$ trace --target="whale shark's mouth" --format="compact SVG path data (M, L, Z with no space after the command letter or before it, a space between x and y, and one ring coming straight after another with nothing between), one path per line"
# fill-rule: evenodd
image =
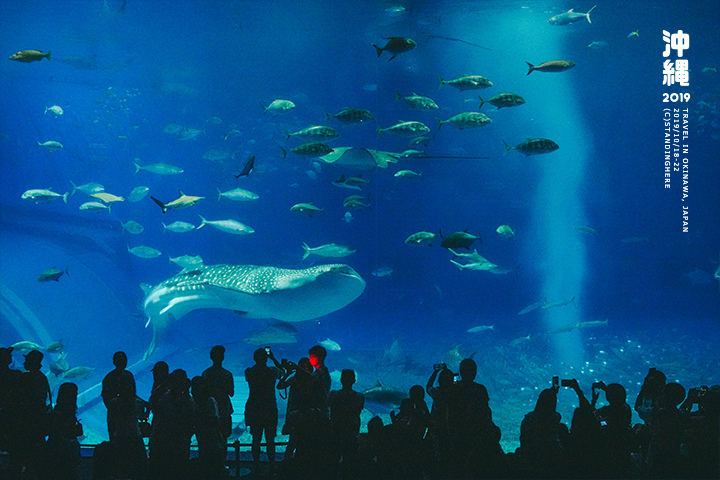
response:
M144 302L144 310L150 323L156 330L162 330L172 322L197 309L215 308L232 310L247 318L270 318L288 322L304 321L324 316L344 307L356 299L364 290L366 283L354 269L347 265L340 264L320 265L303 270L285 269L266 266L226 265L204 266L194 270L183 272L161 283L147 293Z

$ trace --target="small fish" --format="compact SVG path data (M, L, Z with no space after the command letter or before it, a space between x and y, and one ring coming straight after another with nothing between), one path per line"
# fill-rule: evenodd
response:
M592 41L587 47L592 49L596 49L597 50L606 48L608 45L608 43L603 41Z
M398 91L396 94L396 101L402 99L410 108L422 110L436 110L440 107L431 99L427 97L421 96L414 93L408 96L402 96Z
M481 89L490 87L494 84L490 80L485 77L478 75L463 75L463 76L447 81L440 77L440 89L443 85L447 84L461 91Z
M223 197L229 200L234 201L253 201L258 199L259 197L256 193L246 190L239 188L237 188L223 192L218 188L218 202Z
M405 239L405 243L411 245L431 245L437 235L433 233L425 231L421 231L411 235Z
M316 214L325 210L316 206L310 203L300 203L291 207L290 211L300 213L312 217Z
M345 212L344 216L343 217L343 221L347 222L345 223L350 223L353 219L351 212Z
M558 149L559 147L554 141L542 138L538 138L534 139L529 139L514 146L511 146L504 142L505 146L505 150L504 155L512 149L516 149L527 156L550 153Z
M328 338L327 339L319 342L318 343L322 346L328 351L340 351L341 349L340 345L336 342Z
M700 71L703 73L717 73L717 67L705 67Z
M56 268L52 268L44 271L38 276L38 282L59 281L59 279L63 274L68 275L68 269L66 266L65 270L61 270Z
M570 298L572 299L557 302L549 303L546 302L539 308L546 309L565 306L571 304L576 307L577 307L575 303L575 297Z
M177 221L170 224L171 225L166 225L162 223L164 230L168 230L172 232L179 233L185 233L195 229L194 225L190 223L179 221Z
M422 176L422 173L417 173L411 170L401 170L394 174L394 177L398 178L413 179L414 179L418 178Z
M319 157L331 153L334 149L326 144L321 142L306 142L288 151L281 147L283 154L283 161L289 152L297 155L309 157Z
M55 151L60 149L64 147L63 146L60 142L50 140L42 143L41 142L37 142L37 147L43 147L47 149L49 151Z
M331 183L339 187L357 190L361 190L368 181L363 179L359 176L346 178L344 174L341 174L339 178Z
M98 199L106 203L110 203L124 201L123 197L118 196L105 192L100 192L98 193L94 193L90 195L90 196Z
M185 270L193 270L203 266L203 259L199 256L184 255L177 257L168 259L172 262L183 268Z
M492 123L491 119L482 113L476 112L463 112L445 120L438 119L439 125L438 129L441 128L444 123L448 123L459 129L478 128Z
M137 163L138 162L133 162L136 168L135 172L136 174L141 170L145 170L155 174L164 175L176 175L184 172L184 170L176 166L171 165L163 163L159 163L142 166Z
M310 141L325 141L336 138L340 135L334 128L327 126L310 126L308 127L293 133L286 131L286 141L292 136L297 136L302 137Z
M128 222L122 223L121 221L122 228L132 234L136 235L141 233L144 231L144 227L140 224L137 222L133 220L129 220Z
M78 379L83 378L90 374L96 368L81 366L75 367L64 372L62 375L63 380Z
M33 190L28 190L22 194L21 198L25 200L31 201L37 204L40 203L46 203L56 199L57 198L62 198L65 204L67 202L68 192L62 195L59 194L48 189L31 189Z
M206 219L200 215L201 220L201 224L196 228L199 229L206 225L210 225L217 229L230 234L243 235L250 234L256 232L252 228L238 221L232 219L211 221Z
M391 267L387 266L381 266L372 271L371 274L376 277L379 278L387 277L391 275L394 271Z
M373 45L376 49L378 58L385 50L392 55L389 60L389 61L393 59L398 55L412 50L417 47L417 43L413 39L405 37L388 37L388 41L384 47L380 47L374 43Z
M490 330L494 330L494 324L492 325L484 325L473 327L467 330L468 333L477 333L486 331Z
M600 234L597 230L590 227L586 225L577 225L573 227L575 228L574 229L580 232L590 235L594 235L598 236Z
M159 257L162 253L154 248L146 246L138 246L131 248L128 245L128 252L140 258L149 259Z
M511 227L507 225L500 225L496 230L496 231L501 237L509 239L514 238L515 234Z
M80 205L79 209L82 211L89 211L98 212L106 210L110 213L110 206L99 202L87 202Z
M129 202L137 202L143 199L148 194L149 188L145 186L136 186L131 192L128 197Z
M567 70L574 67L576 63L571 61L565 60L553 60L551 61L544 62L536 66L528 62L526 62L529 67L528 75L536 70L543 72L559 72Z
M480 96L478 97L481 101L479 109L486 103L490 103L498 109L510 107L517 106L524 104L525 102L524 98L516 94L507 92L502 92L495 95L489 99L485 100Z
M358 108L352 108L348 107L335 114L331 115L326 113L327 119L334 118L345 124L361 123L367 121L372 120L375 118L373 114L367 110Z
M89 182L80 186L78 186L71 181L70 182L72 186L72 191L70 195L74 195L77 190L79 190L88 195L91 195L95 193L99 193L104 191L105 189L103 185L93 182Z
M181 131L178 138L182 141L195 140L200 136L205 134L205 131L200 129L186 128L182 131Z
M370 204L366 197L359 195L352 195L345 198L343 202L343 207L351 209L359 209L370 206Z
M593 321L581 322L577 323L575 327L579 329L590 328L600 327L603 326L607 326L609 322L608 319L606 319L602 321Z
M586 18L588 23L592 23L590 19L590 12L597 6L593 6L587 13L574 12L573 9L558 15L551 17L547 22L553 25L566 25L581 21Z
M151 198L157 205L161 207L163 215L170 209L175 210L189 207L193 205L206 197L191 196L187 196L180 190L180 197L168 203L164 203L151 195Z
M542 307L547 304L546 300L544 297L543 299L537 302L531 304L524 308L520 311L519 310L518 315L522 315L525 314Z
M348 256L356 252L356 249L333 243L323 245L316 247L310 247L305 243L303 243L303 248L305 252L302 258L304 260L310 255L314 255L333 258L340 258Z
M59 106L55 105L54 106L48 107L45 108L45 115L48 111L57 117L58 116L62 116L64 113L63 109Z
M248 176L251 171L252 171L254 167L255 157L254 155L250 155L247 159L240 173L234 175L236 179L237 179L242 176Z
M40 61L44 58L47 58L49 62L51 59L51 52L50 50L45 54L38 50L24 50L16 53L9 57L10 60L12 60L24 63L28 63L36 61Z
M441 247L453 249L465 248L469 250L469 248L475 240L481 239L480 240L482 244L481 237L472 235L465 231L460 232L455 232L443 238L441 243Z
M271 113L275 115L289 111L295 108L296 106L293 102L288 100L276 99L270 103L267 107L263 107L265 111Z
M63 351L65 347L65 345L62 340L54 342L53 342L48 345L45 347L45 351L49 353L59 353Z
M508 343L509 346L514 347L527 341L531 340L531 335L528 335L528 336L516 338Z
M639 29L634 31L633 31L628 34L626 38L639 37Z
M33 350L37 350L39 351L44 349L43 347L34 342L30 341L20 341L10 346L15 350L21 352L28 352Z

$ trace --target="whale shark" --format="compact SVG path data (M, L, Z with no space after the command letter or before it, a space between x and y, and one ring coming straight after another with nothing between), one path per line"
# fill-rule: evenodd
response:
M166 328L170 323L197 309L217 308L233 310L242 317L259 319L270 318L288 322L298 322L317 318L343 308L360 296L367 284L358 273L348 265L340 264L317 265L306 269L286 269L268 266L222 264L202 267L189 271L184 271L164 281L147 292L143 304L144 311L153 330L153 340L145 355L146 360L155 348L157 332Z

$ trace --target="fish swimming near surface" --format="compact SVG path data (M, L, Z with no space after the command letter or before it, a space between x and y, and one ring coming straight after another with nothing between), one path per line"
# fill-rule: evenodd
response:
M10 346L16 351L21 352L28 352L33 350L37 350L39 351L45 348L36 343L31 341L20 341Z
M62 274L69 275L67 266L64 270L56 269L58 268L53 268L43 271L38 277L38 282L57 281L64 275Z
M572 8L568 11L558 15L552 17L548 19L548 23L555 25L566 25L570 24L587 19L588 23L592 23L590 19L590 12L598 6L596 5L586 12L587 13L574 12Z
M518 312L518 315L522 315L525 314L542 307L547 304L546 298L543 298L543 299L537 302L535 302L522 309L522 310Z
M575 62L566 60L553 60L551 61L544 62L536 66L528 62L526 62L529 67L528 75L534 71L549 72L559 72L567 70L575 66L576 64Z
M208 220L198 214L201 220L201 224L196 228L198 230L206 225L210 225L217 229L231 234L242 235L251 234L255 232L253 228L238 221L233 219L217 220Z
M137 202L143 199L149 193L149 188L145 186L136 186L131 192L128 197L129 202Z
M62 116L64 112L62 108L60 106L54 105L53 106L45 108L45 112L44 113L50 112L56 116Z
M477 112L463 112L445 120L438 119L439 124L438 129L439 130L445 122L459 129L478 128L492 123L492 120L484 114Z
M404 96L397 92L396 95L396 100L403 99L407 106L414 109L425 110L435 110L439 108L437 104L432 99L412 93L412 95Z
M304 138L309 141L325 141L336 138L340 135L334 128L327 126L320 126L314 125L292 133L286 130L286 141L292 136L299 136Z
M406 37L388 37L388 41L384 47L380 47L374 43L373 45L376 49L378 58L382 53L386 51L392 55L388 61L392 60L398 55L412 50L417 47L417 43L413 39Z
M441 247L453 249L465 248L469 250L469 248L475 240L479 239L482 244L482 239L478 236L472 235L465 231L460 232L455 232L443 238L441 243Z
M511 227L507 225L500 225L496 230L497 233L502 237L508 239L514 238L515 234Z
M477 333L490 330L494 330L494 324L492 325L484 325L473 327L467 330L468 333Z
M348 107L332 115L326 113L326 119L334 118L345 124L361 123L366 121L373 120L375 117L371 112L365 109Z
M425 231L421 231L411 235L406 238L405 243L411 245L431 245L435 238L436 238L437 234Z
M64 147L63 146L60 142L50 140L48 141L42 142L42 143L38 141L37 143L37 147L43 147L52 152L60 149Z
M45 351L49 353L59 353L63 351L65 347L64 341L60 340L59 341L53 342L49 344L45 347Z
M293 153L297 155L309 157L320 157L333 152L333 148L322 142L306 142L288 151L281 147L283 154L282 158L285 159L288 153Z
M143 304L144 311L154 328L153 340L145 355L146 360L155 348L157 332L168 326L172 320L177 320L195 310L209 308L225 309L234 311L244 318L271 318L287 322L298 322L321 317L344 307L359 297L365 289L366 283L349 265L337 264L320 265L301 270L277 268L270 266L238 265L222 264L200 267L195 270L180 273L159 284L146 294Z
M298 203L300 204L293 205L290 209L291 213L292 212L300 213L308 216L312 218L316 214L324 211L323 209L316 206L311 203Z
M127 249L129 253L140 258L149 259L159 257L162 253L156 249L146 246L142 245L131 248L128 245Z
M49 62L51 59L51 51L49 50L45 54L38 50L24 50L16 53L9 57L10 60L12 60L24 63L28 63L36 61L40 61L45 57Z
M196 227L192 224L187 222L177 221L167 225L162 222L163 228L163 232L166 230L177 233L185 233L194 230Z
M295 108L296 106L292 101L280 99L276 99L270 103L267 107L263 106L264 110L272 114L277 114L281 113L286 112Z
M199 256L184 255L177 257L173 258L171 257L169 258L170 262L174 263L183 268L183 270L193 270L198 268L203 265L203 259Z

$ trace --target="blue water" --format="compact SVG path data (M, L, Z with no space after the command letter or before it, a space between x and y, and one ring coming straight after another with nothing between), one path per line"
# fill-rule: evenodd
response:
M364 293L348 307L316 320L296 324L298 343L273 345L278 356L298 360L316 342L329 338L342 346L328 357L329 369L356 368L361 390L378 380L401 389L425 383L437 361L458 367L452 349L479 362L479 381L487 386L506 450L516 447L519 422L553 375L577 377L584 388L597 379L624 383L632 404L647 367L655 365L687 387L718 382L720 297L716 278L720 249L720 166L716 160L720 137L717 24L718 2L602 2L591 14L592 21L553 27L546 19L572 8L585 13L593 4L534 2L324 2L136 1L99 1L0 2L0 43L5 58L24 49L52 50L52 62L0 62L0 307L0 345L26 340L44 345L62 338L70 365L96 369L77 381L84 394L81 417L92 440L103 439L105 409L94 400L116 349L127 351L141 396L150 393L150 365L161 358L195 376L209 365L209 348L218 342L228 346L227 366L237 375L237 434L242 434L242 370L251 364L253 346L243 340L265 324L222 310L198 310L175 322L146 363L141 358L152 337L143 312L141 284L155 285L181 271L167 256L200 255L207 265L227 263L303 268L326 260L316 256L301 261L303 241L312 246L333 242L358 248L346 261L368 282ZM376 131L404 120L423 121L434 138L423 150L427 158L405 158L387 168L362 172L291 154L283 162L281 148L297 147L299 139L285 140L285 133L316 124L345 107L368 108L377 120L357 126L328 121L341 135L328 144L403 152L409 140ZM151 200L115 202L110 212L80 212L85 193L37 205L20 198L27 189L48 188L63 195L73 183L95 182L123 198L141 184L165 202L182 193L208 197L190 208L163 214ZM681 201L682 176L673 172L670 189L664 189L662 109L668 107L689 108L689 198ZM446 234L465 230L483 238L472 247L510 274L457 269L438 238L432 247L405 245L406 236L424 230ZM689 32L690 88L662 85L662 30ZM487 99L500 91L523 95L525 105L497 110L488 103L480 110L492 119L490 126L462 131L436 123L463 111L478 111L478 94ZM183 234L163 233L162 224L179 220L199 224L199 214L209 219L234 219L253 227L256 233L237 237L209 227ZM390 61L370 46L392 36L413 37L419 47ZM561 148L551 154L526 157L503 146L538 137L553 139ZM465 74L484 75L495 84L489 89L463 92L439 83ZM554 59L571 59L578 65L565 72L527 74L527 65ZM437 111L410 110L396 94L430 96L441 108ZM182 167L183 174L168 177L134 169L133 160L143 165L161 162ZM344 222L343 199L358 192L372 203ZM217 193L239 187L259 194L255 202L217 201ZM330 184L342 173L370 180L362 193ZM163 131L171 123L203 131L196 139L184 141ZM544 298L550 303L574 299L574 304L517 315L521 309ZM276 99L292 100L297 108L274 117L262 109ZM582 322L608 320L606 325L550 335L551 330ZM312 218L289 211L299 202L310 202L325 210ZM141 259L126 250L142 244L163 252L157 259ZM38 274L53 267L69 270L58 282L38 283ZM665 92L691 93L688 104L662 103ZM256 169L247 177L235 178L248 155L256 155ZM563 393L559 404L566 422L577 399ZM131 219L145 226L141 235L131 235L120 226ZM416 181L393 177L400 168L423 173ZM212 148L234 156L221 161L203 158ZM64 145L54 153L35 145L52 139ZM509 241L494 230L507 223L517 234ZM689 206L688 232L682 232L682 206ZM54 104L63 108L62 117L43 112ZM494 324L494 329L472 334L468 328ZM393 269L389 276L372 275L379 266ZM598 50L587 46L600 40L608 45ZM583 232L575 226L590 226L597 234Z

